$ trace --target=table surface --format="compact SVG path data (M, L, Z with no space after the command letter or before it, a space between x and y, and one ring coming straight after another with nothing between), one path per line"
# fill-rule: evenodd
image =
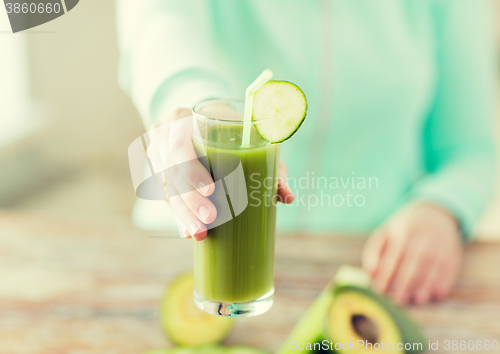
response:
M158 321L159 301L167 283L178 274L192 269L192 241L169 237L164 234L137 230L127 222L111 222L104 225L92 225L13 213L0 213L0 353L130 353L139 354L151 348L171 346L163 334ZM302 235L281 235L277 238L276 255L276 290L274 306L266 313L258 317L238 319L234 330L226 340L227 345L251 345L273 352L283 342L294 326L334 274L339 265L346 263L358 265L363 239L354 237L337 237ZM451 297L444 302L423 307L409 307L408 311L432 342L438 340L442 353L473 353L476 351L443 351L444 340L500 340L500 243L475 243L467 247L465 265L456 288Z

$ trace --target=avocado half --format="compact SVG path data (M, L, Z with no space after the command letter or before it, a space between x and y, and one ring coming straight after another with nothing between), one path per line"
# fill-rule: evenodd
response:
M296 326L276 354L288 354L297 353L297 349L304 353L366 353L382 351L380 347L383 340L385 350L387 350L387 343L391 343L391 352L415 354L423 352L423 344L424 340L417 326L398 308L386 298L370 289L370 276L359 268L346 265L340 267L334 279L329 283ZM350 346L350 342L360 345L355 350ZM403 347L398 351L397 346L401 343Z
M334 299L327 312L324 336L328 341L332 342L337 353L366 353L379 352L384 349L396 353L402 353L415 354L423 352L424 340L418 328L405 313L385 297L368 288L349 285L342 285L334 289Z
M215 316L206 313L197 308L194 302L194 277L192 273L188 273L180 276L169 285L161 303L160 318L163 329L171 341L180 346L198 346L217 343L223 340L229 333L233 326L233 319Z

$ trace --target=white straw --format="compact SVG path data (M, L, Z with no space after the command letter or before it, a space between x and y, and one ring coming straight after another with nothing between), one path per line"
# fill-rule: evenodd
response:
M242 147L249 147L250 143L250 137L252 116L253 102L254 95L257 90L273 77L273 72L269 69L265 69L259 76L246 90L245 104L244 111L244 121L243 134Z

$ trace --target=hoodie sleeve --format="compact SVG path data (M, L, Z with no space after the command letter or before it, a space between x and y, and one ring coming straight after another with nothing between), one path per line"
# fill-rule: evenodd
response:
M440 1L441 6L436 14L438 78L438 84L434 106L428 118L423 136L424 144L425 162L428 174L415 184L411 194L412 199L426 200L438 204L451 212L459 220L465 239L470 238L472 230L493 192L495 179L495 150L492 121L495 114L496 72L495 38L493 17L494 9L490 0Z
M122 88L130 95L142 118L147 130L154 121L164 117L175 108L180 107L192 108L199 101L211 98L227 98L230 91L228 83L218 67L216 53L212 51L216 47L211 36L209 2L190 0L118 0L117 13L118 38L120 53L119 77Z

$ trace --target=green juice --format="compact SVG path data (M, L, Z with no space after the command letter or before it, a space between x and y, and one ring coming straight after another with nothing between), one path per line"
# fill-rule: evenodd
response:
M216 185L216 192L210 198L218 210L218 215L214 225L219 217L219 211L227 204L232 205L231 213L233 217L228 221L212 228L208 225L208 235L203 241L195 242L195 289L197 293L211 300L230 303L253 301L273 291L274 285L274 253L276 218L276 201L279 153L279 145L269 143L261 138L252 127L250 148L241 148L242 125L228 124L208 127L201 131L202 142L194 140L194 145L199 157L207 156L199 159L211 173L214 181L224 180L224 184ZM235 215L235 198L240 190L241 202L241 183L245 183L248 205L239 215ZM240 160L245 182L230 172L238 166ZM216 193L219 188L224 188L226 193Z

